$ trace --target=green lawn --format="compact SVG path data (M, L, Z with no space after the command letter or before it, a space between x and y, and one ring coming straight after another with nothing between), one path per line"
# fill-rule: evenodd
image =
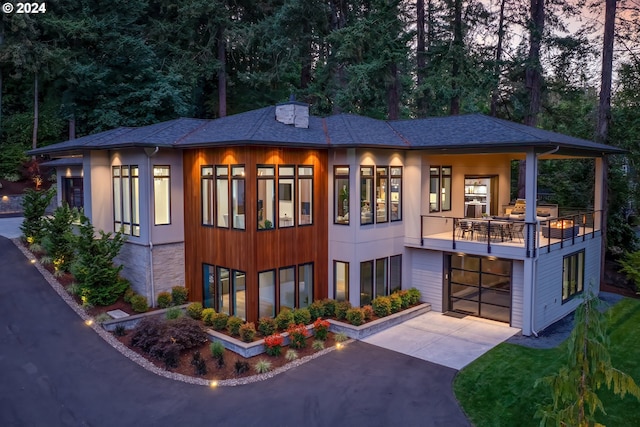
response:
M542 386L534 389L534 383L539 378L556 372L564 361L566 353L564 344L557 348L548 350L532 349L510 344L503 343L463 369L457 376L454 382L454 391L464 410L475 426L538 426L540 420L533 417L539 404L551 402L550 390ZM637 384L640 384L640 300L624 299L610 310L609 327L611 345L609 349L614 367L632 376ZM606 389L599 392L608 415L598 414L598 421L610 427L621 426L640 426L640 403L633 397L627 396L622 400Z

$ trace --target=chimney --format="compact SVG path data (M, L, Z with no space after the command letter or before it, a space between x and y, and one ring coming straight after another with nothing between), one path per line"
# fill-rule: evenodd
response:
M276 105L276 120L281 123L289 125L293 124L297 128L309 128L309 105L305 103L296 102L295 98L292 94L288 102Z

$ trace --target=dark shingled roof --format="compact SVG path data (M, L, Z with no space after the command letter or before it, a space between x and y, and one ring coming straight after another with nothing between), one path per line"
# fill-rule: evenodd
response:
M395 121L386 121L348 114L341 114L324 118L309 116L309 128L298 128L278 122L275 118L275 107L271 106L213 120L206 120L183 118L137 128L120 128L32 150L28 154L58 154L80 152L87 150L154 146L179 148L239 145L264 145L323 148L352 147L377 147L428 150L438 152L475 152L522 151L532 146L544 151L558 147L557 154L592 155L626 152L618 148L478 114Z

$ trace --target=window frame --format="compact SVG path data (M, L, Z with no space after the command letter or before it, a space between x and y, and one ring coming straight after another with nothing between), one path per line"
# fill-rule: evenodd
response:
M585 263L585 249L574 252L563 257L562 272L562 279L561 296L562 304L564 304L584 293ZM571 293L571 278L576 275L576 283L574 291ZM565 285L566 287L567 296L565 298ZM567 272L567 268L574 271Z
M345 261L337 260L333 260L333 279L334 277L333 286L333 296L336 301L349 301L349 275L350 263ZM338 291L338 286L337 288L338 280L338 272L337 265L342 264L346 267L344 268L345 272L345 288L344 290L345 296L344 300L339 300L337 295Z
M212 165L202 165L200 170L201 174L201 190L200 194L201 202L201 225L209 227L213 227L215 225L216 215L216 205L215 201L216 195L215 187L216 183L215 174L215 167ZM205 222L205 207L208 207L209 222ZM205 195L205 181L209 189L206 198ZM205 169L211 169L211 175L205 175Z
M298 297L297 292L297 265L289 265L278 268L277 281L277 293L278 303L277 312L279 313L282 309L282 294L283 296L282 287L282 282L283 284L282 275L283 271L288 270L293 271L293 278L292 282L293 286L293 303L291 307L285 306L287 308L293 311L296 307Z
M297 297L296 302L296 308L302 308L309 307L313 303L314 297L314 263L312 262L297 264L296 290ZM305 304L307 305L302 305L301 300L303 296L300 286L303 278L300 271L305 268L310 268L311 274L310 272L311 283L309 284L310 292L306 292L306 296L310 296L310 300ZM305 282L305 288L307 285Z
M361 165L360 168L360 225L369 225L375 223L376 206L375 195L376 188L375 187L375 176L376 178L375 166ZM366 194L368 189L369 194ZM367 212L370 215L367 217Z
M390 196L389 207L390 210L389 215L390 222L402 221L402 216L403 184L403 166L389 166L389 192ZM397 215L395 220L393 214L393 206L394 202L393 197L393 186L396 179L399 183L398 200L395 201L397 205ZM399 170L399 174L397 174L397 170Z
M372 260L360 261L360 295L359 306L362 307L370 304L375 297L375 263L373 259ZM369 269L370 275L370 286L369 301L368 301L362 297L367 294L363 291L368 290L364 288L365 284L363 274L364 268L367 268L366 264L370 265Z
M296 226L296 202L296 166L292 164L283 164L278 166L278 173L277 180L278 184L277 191L277 195L278 205L277 203L278 228L290 228ZM291 202L291 216L287 217L287 212L284 213L284 218L282 215L282 202ZM282 169L292 169L292 174L282 173ZM284 192L283 190L287 184L291 186L290 191Z
M247 186L245 178L246 170L244 163L239 165L230 165L231 177L231 192L230 196L231 208L231 228L234 230L246 231L247 227L247 217L246 213L247 209ZM245 219L240 226L240 218Z
M452 210L452 178L453 180L452 166L441 166L441 185L440 204L441 212L447 212ZM448 201L448 207L445 207L445 200ZM445 170L448 170L448 173L445 173Z
M112 199L113 217L114 231L127 235L138 237L140 236L140 201L139 178L139 165L112 165L112 187L111 191ZM116 188L118 189L116 195Z
M154 226L165 225L171 225L172 212L171 207L171 165L152 165L153 173L153 180L154 214ZM158 222L157 216L158 210L158 204L157 191L156 184L158 179L161 179L163 183L166 179L167 187L167 207L163 206L163 211L166 207L167 213L167 222ZM168 172L167 175L156 175L156 169L163 169L166 168Z
M350 217L349 213L350 209L350 165L334 165L334 206L333 221L335 225L343 225L350 226ZM339 173L339 171L343 170L346 169L346 173ZM337 188L341 183L344 188ZM345 221L344 219L345 215L349 215ZM338 220L338 217L343 218L343 220ZM346 180L346 185L342 182ZM343 215L338 215L341 211Z
M258 272L258 288L257 309L258 317L275 317L277 309L277 269L271 269ZM261 276L267 273L272 274L273 282L272 280L273 292L270 296L273 298L272 303L272 313L265 315L261 310L262 295L263 295L262 287Z
M228 229L230 228L230 199L231 195L230 188L230 181L229 177L230 173L230 165L215 165L214 169L215 179L215 193L216 197L215 202L215 219L214 223L216 227ZM222 209L220 188L226 188L226 198L224 206L226 209L226 214ZM225 226L220 224L224 224L224 220L221 221L221 217L223 219L225 214L227 218ZM225 183L226 185L219 187L220 183ZM222 169L226 170L225 174L222 174Z
M258 164L256 167L257 176L256 183L256 201L257 199L256 207L257 231L263 231L274 230L276 227L277 208L276 203L276 181L277 177L276 172L276 165L272 164ZM272 200L270 201L260 199L260 183L263 181L272 183ZM272 218L266 218L264 212L267 211L267 206L270 202L271 206ZM272 169L272 175L261 175L261 170L265 170L268 169ZM271 222L271 227L265 227L266 220ZM262 208L260 205L260 201L262 201Z
M389 189L390 191L389 183L390 181L389 166L377 166L375 172L375 198L376 208L375 223L385 223L389 222ZM379 221L378 214L378 203L384 203L384 219ZM384 194L383 202L379 202L380 198ZM386 185L381 186L381 183Z
M452 166L448 165L443 166L429 165L429 213L440 212L452 211L452 181L453 177ZM443 207L443 203L446 199L449 203L448 207ZM443 172L448 169L448 173Z
M315 170L313 165L297 165L297 180L298 192L297 213L298 211L297 220L297 226L308 226L313 225L313 221L314 215L313 216L314 204L314 182ZM303 187L303 183L309 186L310 193L308 202L304 201L302 195ZM303 208L303 203L309 203L308 212L309 222L303 222L303 212L305 211ZM310 169L312 175L302 174L302 173L305 169ZM307 183L310 182L310 185Z

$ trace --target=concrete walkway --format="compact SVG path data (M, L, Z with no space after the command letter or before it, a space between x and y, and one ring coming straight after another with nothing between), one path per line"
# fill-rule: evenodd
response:
M520 331L503 323L468 316L463 318L458 318L431 311L364 339L365 342L431 362L459 370L473 361L492 348Z
M22 224L24 217L2 217L0 220L0 236L6 237L10 239L19 237L21 235L20 226Z

